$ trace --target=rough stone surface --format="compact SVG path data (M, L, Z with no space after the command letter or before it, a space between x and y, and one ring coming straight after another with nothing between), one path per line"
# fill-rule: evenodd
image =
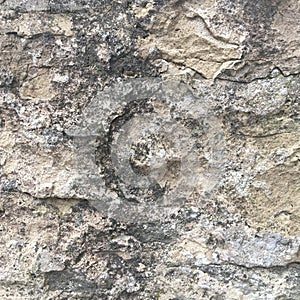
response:
M300 125L299 121L300 63L300 9L298 0L274 1L227 0L183 1L150 1L74 0L70 1L0 0L0 285L0 299L162 299L166 300L231 299L298 300L300 293Z

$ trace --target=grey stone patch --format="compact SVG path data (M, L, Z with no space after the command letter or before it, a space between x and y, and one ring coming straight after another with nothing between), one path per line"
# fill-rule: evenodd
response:
M12 82L13 84L14 77L12 73L8 71L4 70L1 72L0 73L0 87L7 87L11 86Z
M50 290L62 290L66 292L77 291L81 292L84 294L88 294L97 290L97 284L93 283L92 281L88 280L84 274L75 270L65 270L61 271L52 271L45 274L46 281L46 285L48 286Z
M81 193L98 209L102 211L108 211L110 216L124 220L143 220L160 219L182 205L191 204L209 196L217 185L222 172L223 152L223 138L220 121L213 113L203 98L199 98L194 95L188 86L174 81L162 81L158 79L144 78L122 81L111 88L99 93L85 110L83 123L77 128L70 130L68 134L74 136L77 141L77 150L79 166L78 174L88 174L85 178L81 176L78 180ZM92 169L84 167L93 165ZM98 189L98 194L92 192Z
M3 3L3 7L0 9L6 9L8 10L13 9L17 11L26 12L30 12L47 11L50 9L49 2L49 0L7 0Z
M235 90L234 95L235 100L233 104L234 109L240 112L253 113L258 116L265 116L277 110L284 105L287 99L294 99L298 92L300 87L300 81L299 77L292 77L294 76L286 77L283 76L279 73L273 72L273 78L268 78L254 81L246 85L232 85L233 89Z
M8 191L9 192L17 191L17 181L15 180L7 180L2 183L1 181L0 189L1 191L6 192Z
M52 12L78 12L86 10L90 8L91 6L92 5L88 2L80 0L55 0L49 0L49 7Z
M165 276L166 280L166 284L162 289L160 294L163 299L178 299L174 297L179 295L184 299L194 300L203 299L220 299L224 300L231 299L238 299L238 297L242 297L253 300L260 299L280 299L284 300L289 299L295 300L298 299L300 278L299 277L299 264L292 264L285 268L279 267L275 267L271 269L257 268L247 268L236 265L224 265L213 264L195 267L191 266L169 267ZM178 282L177 286L172 285L168 282ZM289 290L282 289L283 286Z
M228 250L229 257L228 262L237 265L242 265L249 268L252 267L263 267L267 268L271 266L285 266L292 261L297 261L297 257L300 245L300 236L293 238L286 238L278 233L267 233L260 236L253 236L253 232L249 237L245 231L243 235L233 230L227 238L224 247L227 248L224 252L225 254Z

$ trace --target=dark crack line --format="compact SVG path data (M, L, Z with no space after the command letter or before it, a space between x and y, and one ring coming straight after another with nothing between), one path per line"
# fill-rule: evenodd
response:
M269 79L270 80L277 77L278 76L272 77L270 75L274 70L278 70L281 76L282 76L285 78L292 77L296 77L300 75L300 72L292 73L291 73L287 75L277 66L275 66L269 73L269 74L263 77L257 77L253 79L248 81L246 80L231 79L227 78L222 78L218 77L219 75L215 78L215 81L221 81L237 83L242 84L249 84L257 81ZM244 62L248 61L250 60L247 60ZM198 73L201 75L199 72ZM255 61L254 59L253 61Z
M217 263L205 264L194 266L195 265L190 265L191 269L198 269L202 270L211 267L221 268L224 267L232 267L249 270L264 270L271 271L286 270L291 268L295 268L300 269L300 262L296 261L294 262L290 262L284 265L261 266L257 265L249 266L237 263L231 262L221 263ZM166 267L173 268L178 268L183 266L185 265L179 264L174 264Z
M266 138L270 137L279 136L285 134L292 134L297 132L292 131L290 132L285 132L275 133L263 135L249 135L241 133L235 134L238 136L240 136L250 138Z
M206 80L213 80L214 82L218 81L231 82L235 83L244 84L246 85L257 81L269 79L270 80L277 77L278 76L272 77L270 75L273 71L278 70L281 76L285 78L292 77L296 77L300 75L300 72L292 73L291 73L287 75L277 66L274 67L269 73L269 74L263 77L257 77L251 80L240 80L238 79L220 78L218 74L215 78L209 78L207 77L198 70L194 68L183 63L179 63L175 62L171 59L165 59L167 62L175 64L177 66L191 69L193 71L198 75L205 79ZM203 60L199 59L199 61L207 62L220 63L222 64L230 61L234 62L235 61L240 61L239 59L235 60L216 61L212 60ZM249 61L248 59L244 62ZM252 61L255 62L255 60Z

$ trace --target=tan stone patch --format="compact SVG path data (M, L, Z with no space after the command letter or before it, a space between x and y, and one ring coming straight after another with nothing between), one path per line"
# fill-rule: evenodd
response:
M22 98L29 99L38 99L49 100L53 98L54 97L54 93L52 89L51 78L51 74L49 70L39 70L38 73L33 76L28 80L24 83L20 89L20 94Z
M0 149L5 151L11 153L13 148L15 144L15 140L14 136L11 132L7 131L0 131Z
M230 66L235 61L240 59L241 55L241 50L239 45L232 43L221 37L214 35L207 25L204 19L198 14L192 11L189 11L186 7L178 5L169 5L160 13L155 18L149 28L150 34L147 38L140 41L140 51L143 57L147 57L154 49L158 49L163 59L195 70L207 78L214 78L221 70Z
M58 33L61 34L61 33L65 35L66 36L73 36L72 26L72 18L69 16L59 15L55 15L53 19L51 28L53 31Z
M62 199L52 198L54 199L49 199L47 200L50 204L59 209L59 210L62 215L66 215L72 212L72 207L78 204L78 200L74 199Z
M293 168L285 166L278 166L268 171L264 174L256 177L258 185L251 188L249 198L247 202L248 208L248 213L251 221L259 228L277 231L291 235L296 235L300 233L300 201L300 180L299 163L295 161L295 165Z
M277 63L282 70L286 74L295 73L299 72L300 43L299 25L300 13L300 1L288 0L286 1L281 1L280 5L279 5L277 14L274 16L274 20L271 26L275 31L276 39L283 45L279 45L285 50L282 54L278 59Z
M144 7L141 7L135 4L133 5L132 10L134 15L138 18L146 17L151 9L153 9L153 4L151 3L146 3L148 4Z
M27 13L20 15L18 19L12 20L0 19L0 33L12 32L16 32L19 36L31 36L47 32L53 34L58 35L73 36L72 26L73 26L71 17L69 16L57 14L53 15L41 13L40 14L34 13Z
M249 189L249 194L246 199L246 209L249 220L252 225L263 230L280 232L286 235L296 235L300 233L300 167L299 169L300 153L299 134L293 133L269 138L259 142L260 152L263 158L256 166L258 173Z

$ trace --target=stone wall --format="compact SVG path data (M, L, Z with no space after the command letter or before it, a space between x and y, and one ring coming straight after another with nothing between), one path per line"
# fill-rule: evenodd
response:
M233 299L299 299L300 241L300 181L299 170L300 150L299 96L300 88L300 8L298 0L202 0L118 0L0 0L0 291L0 299L153 299L166 300Z

